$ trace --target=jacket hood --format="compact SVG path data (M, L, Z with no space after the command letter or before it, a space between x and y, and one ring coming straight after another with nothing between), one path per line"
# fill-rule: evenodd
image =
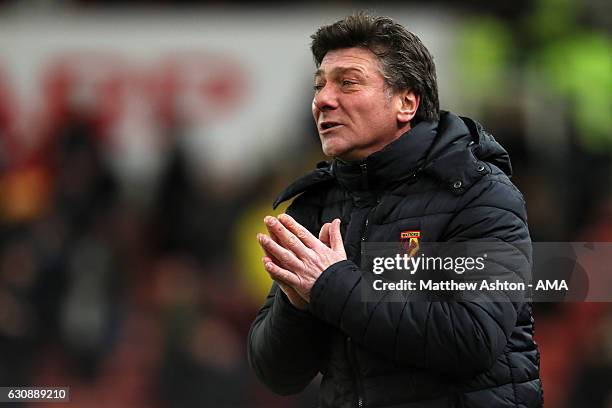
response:
M317 185L335 180L347 190L355 192L387 189L416 177L421 173L429 175L448 185L454 193L461 194L484 175L490 172L490 165L496 166L509 176L513 173L508 152L478 122L466 117L461 117L446 111L442 111L439 122L422 122L379 151L372 154L362 161L349 163L336 159L318 164L317 169L301 177L291 184L278 196L273 205L274 209L281 203Z
M482 177L491 171L491 165L496 166L510 177L513 173L508 153L478 122L466 117L461 117L449 112L442 112L435 141L429 153L422 171L445 183L457 194L461 194Z
M442 111L438 128L438 139L432 149L430 157L434 158L443 156L454 150L463 148L470 147L476 159L495 165L503 171L508 176L512 176L512 168L509 156L507 152L481 124L467 117L458 116L450 112ZM463 146L463 142L467 141L467 146Z

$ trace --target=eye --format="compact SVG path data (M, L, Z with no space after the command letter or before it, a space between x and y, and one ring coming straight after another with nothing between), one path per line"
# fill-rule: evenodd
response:
M343 80L342 82L342 86L348 86L355 85L356 83L352 81L348 80Z

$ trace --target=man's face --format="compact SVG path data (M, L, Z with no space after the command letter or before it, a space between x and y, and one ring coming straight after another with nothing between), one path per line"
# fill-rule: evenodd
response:
M401 107L401 96L392 94L386 89L379 62L375 54L365 48L348 48L329 51L324 57L315 75L315 93L312 105L313 114L321 141L324 155L338 157L346 161L358 161L381 149L406 131L409 125L398 121L398 112Z

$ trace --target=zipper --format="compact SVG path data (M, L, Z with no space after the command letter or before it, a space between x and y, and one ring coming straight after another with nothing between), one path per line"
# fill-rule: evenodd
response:
M351 337L347 336L346 340L347 356L348 362L353 374L353 378L356 390L356 406L359 408L365 408L363 386L360 377L358 362ZM367 241L367 236L369 224L369 217L376 207L376 205L370 208L365 218L364 226L361 238L362 243L363 242ZM369 183L367 175L367 167L366 163L362 163L360 166L362 178L362 186L365 190L369 189ZM377 199L377 204L381 200Z
M359 408L363 408L365 405L363 395L363 388L360 376L358 362L353 345L352 339L349 335L346 339L348 361L354 375L353 379L357 393L356 406ZM369 217L376 207L374 205L368 212L365 219L361 240L363 242L367 241L367 236L369 224ZM365 164L362 164L362 171L365 171Z
M368 235L369 222L369 218L372 213L380 202L380 198L381 197L377 198L376 205L372 206L369 210L365 218L363 231L361 236L361 240L362 242L366 242L368 238L367 233Z
M364 403L362 385L360 378L358 364L354 350L352 341L351 337L347 337L346 342L347 347L348 361L352 371L354 375L353 377L354 383L356 387L357 393L356 406L359 408L364 408Z

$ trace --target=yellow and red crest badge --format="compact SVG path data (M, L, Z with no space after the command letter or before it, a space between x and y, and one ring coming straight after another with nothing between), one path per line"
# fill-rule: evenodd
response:
M415 256L419 249L419 243L421 236L420 230L409 230L400 232L400 240L402 247L407 253L410 257Z

